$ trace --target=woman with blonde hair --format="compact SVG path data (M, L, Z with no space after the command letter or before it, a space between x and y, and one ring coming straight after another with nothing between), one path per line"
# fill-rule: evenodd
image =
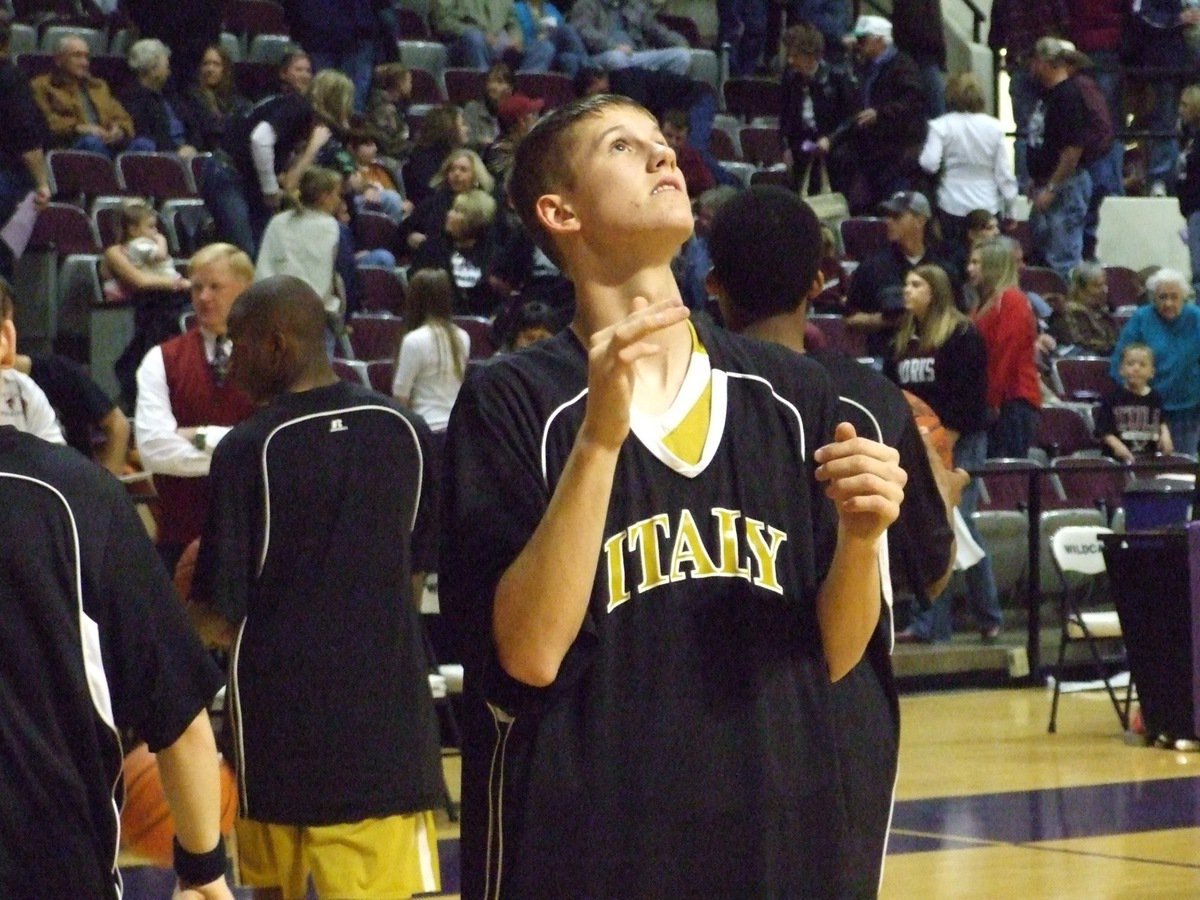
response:
M453 287L449 274L440 269L417 269L409 278L404 317L406 329L400 345L392 391L396 400L422 417L437 436L445 431L451 410L463 381L470 348L469 334L454 323L452 317Z
M414 268L439 268L450 274L455 294L453 308L455 313L491 317L506 297L496 286L490 272L497 245L494 223L497 209L496 200L488 193L479 188L456 194L445 216L443 228L422 245L413 260Z
M400 238L412 251L416 251L426 239L442 230L447 213L456 197L472 190L480 190L490 194L494 189L496 183L476 151L463 147L450 151L430 181L431 191L416 205L409 217L402 222L400 228Z
M902 388L926 402L938 416L951 443L954 467L968 469L980 467L987 455L987 353L983 339L968 317L957 309L950 280L940 266L924 264L907 273L904 289L905 315L894 341L892 357L885 362L884 372ZM1002 617L989 559L985 558L965 571L969 605L985 641L993 640L999 633ZM928 642L951 639L950 596L945 592L927 609L916 614L905 631L898 634L898 640ZM958 508L976 543L980 542L970 518L978 502L978 483L972 482L965 488Z
M1034 437L1041 400L1041 384L1035 360L1037 325L1029 298L1019 287L1012 240L1002 237L985 239L972 250L968 264L968 277L981 301L973 319L987 347L987 402L991 423L988 441L988 457L1026 457Z
M1019 193L1003 128L996 118L985 113L982 89L975 75L968 72L953 76L947 84L946 97L948 112L932 120L919 161L923 169L935 175L941 172L936 200L938 220L944 237L953 244L961 241L966 231L965 217L974 209L984 209L1002 219Z

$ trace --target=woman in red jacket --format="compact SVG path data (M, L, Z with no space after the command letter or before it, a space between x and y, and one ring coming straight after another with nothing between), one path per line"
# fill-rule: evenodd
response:
M1034 346L1037 335L1036 322L1029 299L1020 289L1010 239L1000 237L984 240L973 249L968 264L968 276L982 301L973 318L987 348L987 401L991 423L988 438L988 457L1026 457L1033 441L1041 399L1040 379L1034 359Z

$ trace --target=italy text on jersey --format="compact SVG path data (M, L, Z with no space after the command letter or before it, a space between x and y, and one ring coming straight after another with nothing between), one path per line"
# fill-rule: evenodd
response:
M608 537L604 544L608 591L607 611L611 612L631 599L630 584L636 579L635 593L642 595L658 587L687 578L727 577L744 579L759 587L781 594L785 592L779 581L777 567L779 550L788 537L784 531L734 510L714 508L709 511L715 529L701 529L691 511L684 508L673 522L668 514L662 513L638 521ZM704 532L710 533L707 546Z

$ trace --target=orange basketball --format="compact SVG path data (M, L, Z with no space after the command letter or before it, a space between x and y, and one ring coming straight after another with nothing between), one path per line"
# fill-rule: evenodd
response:
M178 596L186 605L189 601L189 597L201 539L197 538L190 543L185 549L177 563L173 576L173 582Z
M140 744L125 757L123 768L125 797L120 816L122 849L163 866L171 867L173 859L174 824L163 791L155 755L149 751L145 744ZM237 792L235 775L230 767L223 759L220 764L221 796L220 822L222 834L226 834L231 830L237 810Z
M952 447L949 437L938 416L928 404L906 389L903 393L910 406L919 430L927 444L933 448L947 469L954 470Z

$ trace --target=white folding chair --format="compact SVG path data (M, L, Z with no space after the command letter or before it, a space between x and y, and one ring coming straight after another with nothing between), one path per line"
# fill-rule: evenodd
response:
M1100 640L1123 639L1121 623L1115 610L1086 609L1087 601L1092 598L1106 571L1099 535L1112 533L1112 529L1096 526L1065 526L1056 531L1050 539L1051 554L1063 585L1062 599L1060 603L1061 641L1054 677L1054 690L1048 732L1056 732L1058 704L1063 680L1065 655L1068 644L1082 642L1086 644L1123 729L1127 729L1132 692L1132 679L1128 686L1124 706L1118 700L1098 646Z

